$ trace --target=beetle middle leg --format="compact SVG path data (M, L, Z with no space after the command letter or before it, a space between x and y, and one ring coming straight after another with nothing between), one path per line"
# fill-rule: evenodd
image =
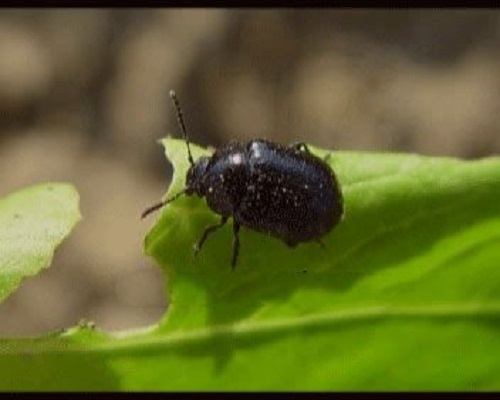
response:
M237 261L239 252L240 241L239 243L239 236L240 224L233 220L233 253L232 255L231 266L234 271Z
M306 143L298 141L291 144L290 147L291 148L298 151L303 151L307 153L310 153L310 151Z
M193 248L194 250L194 255L196 256L201 249L209 234L210 234L214 232L218 229L225 225L228 219L228 217L222 216L221 221L217 224L210 225L206 227L202 235L202 236L198 242L194 244Z

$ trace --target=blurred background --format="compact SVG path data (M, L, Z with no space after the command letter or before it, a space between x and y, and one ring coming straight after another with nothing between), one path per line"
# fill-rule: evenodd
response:
M74 325L83 317L110 331L153 324L166 309L161 271L142 252L142 239L156 218L140 221L139 216L145 207L159 200L168 187L171 170L156 140L169 134L180 136L168 93L173 88L179 96L192 141L215 147L231 139L245 140L261 137L284 143L300 139L317 146L346 150L414 152L429 155L475 158L498 154L500 147L500 14L499 10L286 10L68 9L4 10L0 13L0 197L32 184L50 181L72 181L80 193L83 219L56 253L51 268L28 280L0 306L0 336L37 334Z

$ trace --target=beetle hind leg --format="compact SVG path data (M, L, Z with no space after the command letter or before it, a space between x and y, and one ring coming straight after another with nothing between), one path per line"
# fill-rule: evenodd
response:
M233 221L233 252L231 262L231 266L233 270L236 266L238 258L240 245L239 236L240 224L235 221Z
M322 250L326 250L326 246L324 242L320 239L317 239L315 240L317 244L321 247Z
M223 226L224 226L227 221L228 217L223 216L220 221L219 223L207 226L204 231L202 235L202 236L198 242L194 244L193 248L195 257L198 254L209 235L210 234L214 232Z

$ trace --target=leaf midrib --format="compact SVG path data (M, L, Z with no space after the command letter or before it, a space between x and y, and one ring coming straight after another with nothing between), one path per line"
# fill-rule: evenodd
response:
M355 323L375 323L391 320L424 320L428 319L448 321L453 320L467 320L472 321L486 319L490 321L494 319L500 319L500 303L476 303L445 304L446 303L423 306L391 306L382 304L363 307L353 308L289 318L281 318L257 321L243 322L239 323L165 334L155 334L150 330L145 334L131 334L127 331L113 334L109 334L109 338L100 343L69 343L60 338L55 339L51 337L49 342L45 342L39 339L34 344L30 339L4 340L0 341L0 351L1 355L14 354L73 354L77 353L126 354L136 353L144 355L148 351L159 351L181 345L220 338L229 335L234 339L235 335L241 338L266 334L300 330L310 328L328 328ZM77 329L65 338L76 335L82 331Z

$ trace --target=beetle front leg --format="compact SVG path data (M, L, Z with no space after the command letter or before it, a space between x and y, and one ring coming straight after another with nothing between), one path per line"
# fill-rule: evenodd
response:
M239 237L240 224L233 220L233 252L232 256L231 265L233 271L237 263L239 252L239 248L240 244Z
M196 243L193 245L194 252L195 257L201 249L203 245L209 234L213 233L214 232L218 229L225 225L228 219L228 217L222 216L221 221L217 224L207 226L204 231L200 240Z

